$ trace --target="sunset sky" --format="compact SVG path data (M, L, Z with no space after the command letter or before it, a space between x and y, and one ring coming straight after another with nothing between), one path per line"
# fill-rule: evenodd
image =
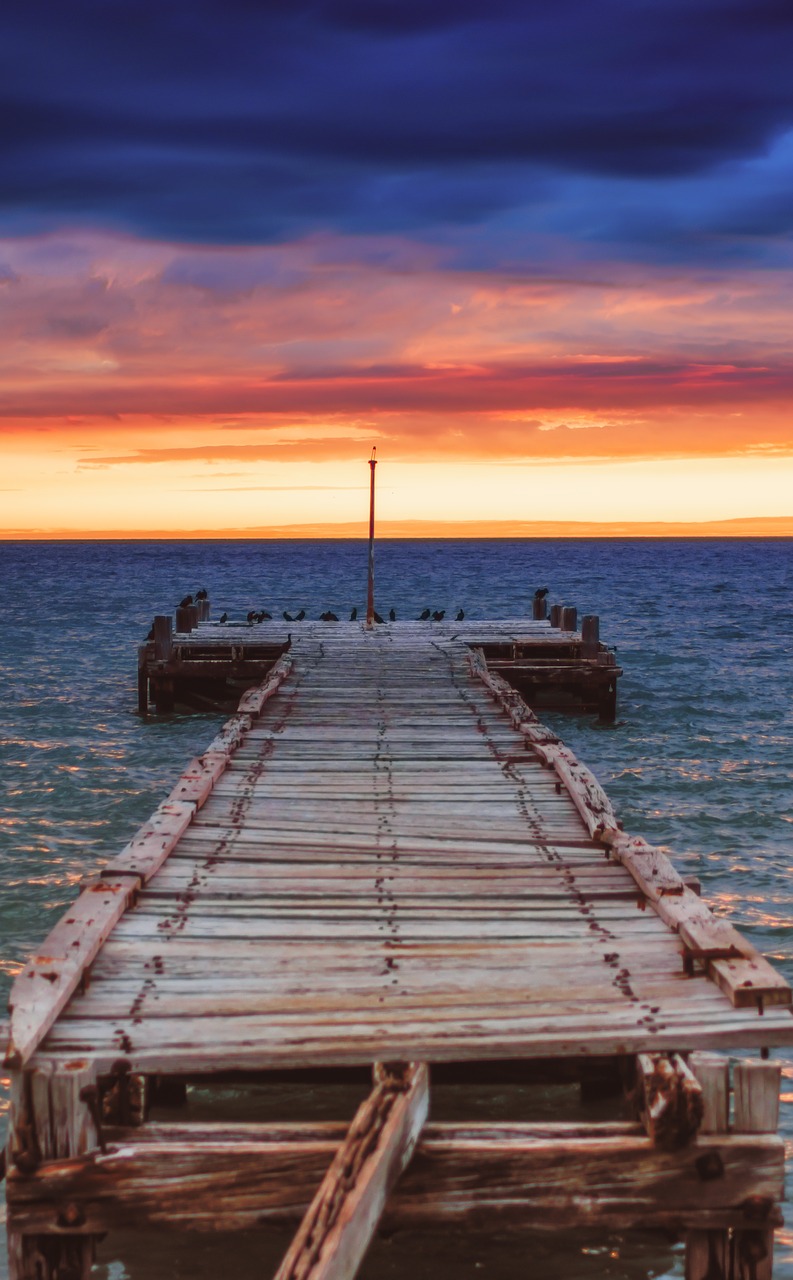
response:
M369 449L376 444L382 527L525 526L534 522L676 522L785 517L793 530L793 7L788 0L405 0L166 0L26 0L3 17L0 191L0 417L3 434L3 535L364 529Z

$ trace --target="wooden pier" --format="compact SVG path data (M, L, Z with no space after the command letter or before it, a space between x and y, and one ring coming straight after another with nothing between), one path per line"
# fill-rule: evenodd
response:
M129 844L83 893L14 982L8 1058L13 1094L6 1177L12 1280L87 1278L95 1237L117 1228L164 1226L207 1231L292 1222L297 1230L277 1280L353 1277L379 1224L490 1223L500 1229L657 1228L686 1237L688 1280L768 1280L783 1188L783 1145L777 1134L779 1066L767 1057L770 1047L793 1043L790 988L726 920L717 919L661 851L624 832L597 780L532 712L516 686L538 687L541 663L598 664L616 686L616 666L595 635L563 630L541 619L481 623L303 624L224 629L202 625L146 665L146 683L176 677L156 663L239 660L252 630L267 652L263 678ZM623 1093L631 1110L626 1119L542 1122L433 1122L431 1093L447 1084L563 1081ZM352 1122L198 1120L157 1120L158 1103L184 1101L186 1085L235 1081L240 1088L306 1081L359 1083L362 1102ZM761 1051L730 1066L728 1052Z
M416 637L420 644L433 635L465 639L468 644L482 649L492 670L499 670L532 703L548 708L597 712L601 721L615 721L619 670L614 652L599 640L599 618L583 617L581 631L577 631L577 609L552 605L548 618L545 599L534 600L534 618L528 623L525 619L479 622L428 622L416 625ZM241 691L264 677L276 660L288 649L292 638L307 634L312 622L227 624L207 626L210 605L206 602L176 610L176 631L171 616L155 616L150 639L138 650L138 710L145 716L153 706L157 712L170 712L177 706L203 710L220 710L231 701L235 705ZM399 623L400 634L407 635L411 624Z

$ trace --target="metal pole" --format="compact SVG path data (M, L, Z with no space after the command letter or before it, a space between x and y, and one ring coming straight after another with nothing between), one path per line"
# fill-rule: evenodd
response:
M369 461L370 473L370 497L369 530L368 577L367 598L366 625L370 630L374 624L374 530L375 508L375 484L376 448L373 446L371 457Z

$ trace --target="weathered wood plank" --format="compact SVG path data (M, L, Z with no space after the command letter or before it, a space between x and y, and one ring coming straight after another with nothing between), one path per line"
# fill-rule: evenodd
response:
M593 1225L615 1228L732 1225L747 1223L745 1204L780 1200L783 1189L784 1149L780 1138L767 1135L701 1136L680 1151L662 1151L641 1135L550 1137L530 1125L480 1126L458 1126L427 1125L411 1163L394 1188L384 1220L387 1225L489 1220L538 1230ZM82 1230L97 1232L120 1227L159 1225L195 1230L240 1229L268 1221L293 1221L304 1213L337 1148L340 1131L304 1128L299 1137L286 1138L284 1125L243 1139L235 1131L227 1141L136 1142L133 1135L103 1155L45 1165L31 1176L8 1179L9 1217L15 1229L39 1233L58 1231L57 1215L63 1203L74 1203L85 1216Z
M7 1068L18 1070L27 1062L78 986L85 971L126 909L135 892L137 881L120 877L105 879L86 888L66 914L48 935L40 951L29 959L15 979L9 998L10 1025L5 1061Z
M374 1091L359 1109L303 1219L297 1233L278 1270L275 1280L352 1280L375 1233L390 1192L410 1160L427 1117L429 1102L429 1074L426 1065L412 1064L403 1068L376 1066Z

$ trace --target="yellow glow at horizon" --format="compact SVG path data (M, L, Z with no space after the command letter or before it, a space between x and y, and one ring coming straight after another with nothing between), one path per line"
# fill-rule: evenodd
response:
M6 451L2 483L2 529L15 531L132 532L254 529L288 525L357 521L365 519L368 487L367 448L361 447L361 460L328 462L216 463L191 462L133 463L94 469L76 466L75 452L64 445L52 452L22 452L17 441L17 452ZM381 454L378 470L378 513L380 520L703 521L758 516L793 516L793 457L786 455L620 461L531 462L391 461Z

